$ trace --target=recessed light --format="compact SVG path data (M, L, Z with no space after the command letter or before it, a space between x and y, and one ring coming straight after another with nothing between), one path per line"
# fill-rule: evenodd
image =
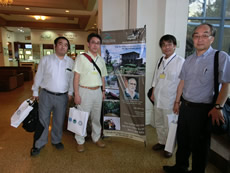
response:
M26 7L25 10L30 10L30 8Z
M71 12L69 10L65 10L66 14L67 13Z

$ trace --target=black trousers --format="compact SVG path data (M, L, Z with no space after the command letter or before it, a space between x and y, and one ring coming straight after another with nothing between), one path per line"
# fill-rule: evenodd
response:
M176 165L182 168L189 168L189 158L192 153L192 171L196 173L204 173L206 165L208 158L208 152L210 147L211 127L211 118L208 117L208 113L212 108L213 106L209 104L187 104L186 101L182 101L182 104L180 108L179 116L178 120L177 137L177 142L178 146L176 154Z

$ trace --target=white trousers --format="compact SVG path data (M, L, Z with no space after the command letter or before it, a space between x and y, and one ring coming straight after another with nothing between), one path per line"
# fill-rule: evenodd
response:
M166 115L171 114L173 113L172 109L168 110L170 109L164 109L156 108L155 106L154 111L154 117L155 115L154 120L155 126L157 133L158 139L158 143L163 144L161 145L165 145L166 143L167 138L168 134L169 127L168 126L168 116Z
M102 99L102 92L100 86L99 88L95 90L91 90L86 88L83 88L79 87L79 94L81 98L81 102L80 106L83 111L88 112L89 112L89 117L91 121L92 125L92 131L91 135L93 142L97 142L100 138L101 134L101 128L100 119L101 115ZM75 134L75 138L78 144L84 144L85 140L85 137Z

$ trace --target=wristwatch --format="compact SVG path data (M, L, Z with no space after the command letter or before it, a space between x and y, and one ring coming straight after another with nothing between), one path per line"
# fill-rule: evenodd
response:
M222 110L223 108L223 106L222 108L220 104L215 104L215 108L218 110Z

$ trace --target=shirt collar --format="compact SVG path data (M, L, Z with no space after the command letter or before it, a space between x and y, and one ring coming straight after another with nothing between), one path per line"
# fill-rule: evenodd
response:
M87 53L94 59L96 58L99 56L98 52L96 57L89 51Z
M164 58L163 57L164 62L167 62L165 63L169 62L173 57L174 59L174 55L175 57L176 55L175 51L169 58L165 59L165 55L163 56Z
M213 48L210 46L207 51L202 54L203 55L197 56L196 50L194 53L195 56L198 57L204 57L209 54L209 53L213 51Z
M66 53L63 59L63 60L67 60L67 56ZM62 60L60 59L59 58L56 54L55 52L55 56L58 60Z

